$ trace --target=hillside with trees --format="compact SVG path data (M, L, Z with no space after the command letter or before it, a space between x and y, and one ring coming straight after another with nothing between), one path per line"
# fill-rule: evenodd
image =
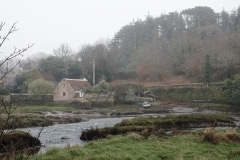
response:
M96 84L102 80L106 80L108 82L112 82L118 80L134 80L142 83L152 82L171 81L172 76L181 82L183 80L175 77L183 77L189 82L194 82L209 83L233 78L235 74L239 73L240 69L240 6L229 13L223 9L221 13L216 13L212 8L200 6L193 8L187 9L180 12L173 12L166 14L162 14L158 17L146 16L145 20L137 19L122 27L111 40L100 40L94 44L90 44L82 45L80 49L75 53L68 44L61 44L58 48L54 49L52 55L41 59L33 63L39 65L35 69L38 73L39 77L49 81L58 82L64 78L86 78L92 84L93 74L93 60L95 63L95 70ZM20 72L16 79L16 86L14 90L19 93L28 91L26 85L36 79L34 78L21 83L21 81L32 73L28 69L27 73ZM28 63L21 63L22 70L29 67ZM22 91L19 87L23 87Z
M239 71L239 54L240 50L239 46L240 36L240 8L232 13L228 13L224 11L220 13L215 13L210 7L198 7L190 9L184 10L180 13L175 12L163 15L157 18L152 18L151 16L147 16L145 21L139 20L123 27L115 36L110 45L108 58L109 60L109 68L111 69L111 73L128 73L130 72L135 73L142 69L144 65L146 69L150 73L146 74L144 79L159 80L174 75L184 75L195 81L204 81L204 67L206 54L210 57L212 70L212 81L218 81L226 78L230 78ZM139 74L136 74L140 79Z
M138 79L142 81L162 80L172 76L181 75L185 76L195 82L200 82L211 81L221 81L227 78L231 78L237 73L239 73L240 35L240 7L230 13L223 10L221 13L215 13L210 7L194 7L196 8L186 9L179 13L175 12L167 14L163 14L159 17L154 18L148 15L145 20L137 20L121 28L110 42L106 43L100 43L93 45L84 45L76 55L82 59L82 72L83 76L90 78L92 74L90 61L95 58L96 66L96 77L98 81L104 78L108 81L112 81L118 79Z

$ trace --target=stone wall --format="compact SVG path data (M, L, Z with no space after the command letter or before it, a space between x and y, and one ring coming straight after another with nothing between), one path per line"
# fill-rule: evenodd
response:
M75 92L72 88L68 83L65 82L67 81L61 81L63 82L59 83L57 87L55 88L54 93L54 101L70 101L74 98L75 94Z
M86 99L91 102L97 102L95 103L99 102L102 102L113 103L113 94L112 92L110 93L86 93L84 97Z

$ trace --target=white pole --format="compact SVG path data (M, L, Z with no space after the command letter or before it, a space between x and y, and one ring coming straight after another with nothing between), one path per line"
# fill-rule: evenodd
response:
M81 62L82 61L81 58L78 58L78 61ZM81 78L81 74L79 78L80 80ZM85 78L84 76L83 78ZM80 62L80 64L81 64L81 63ZM81 66L80 65L80 67L81 67ZM81 72L80 71L80 73L81 73Z
M93 59L93 86L95 86L95 59Z

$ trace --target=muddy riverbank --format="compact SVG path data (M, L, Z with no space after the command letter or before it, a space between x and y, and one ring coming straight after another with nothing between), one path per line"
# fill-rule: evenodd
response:
M191 103L183 104L185 103L173 104L162 102L161 103L157 103L147 109L145 109L136 105L120 105L104 107L99 107L91 108L86 110L73 108L69 107L68 108L64 107L64 108L59 107L54 109L50 107L49 108L50 111L44 111L39 107L32 108L28 107L28 112L14 113L10 118L7 128L10 129L18 128L37 127L44 127L53 125L58 124L62 124L75 123L87 121L91 119L102 118L107 118L126 117L131 116L138 117L136 116L154 115L177 114L183 114L206 113L220 113L234 115L236 119L239 119L240 112L239 107L230 106L226 105L219 104L197 103ZM38 109L38 111L35 110Z
M52 114L57 117L68 117L75 116L80 117L83 121L76 123L56 123L52 125L44 127L42 132L39 138L42 144L42 149L41 147L40 153L44 152L50 148L55 147L63 147L77 145L83 145L87 142L80 140L80 136L85 129L111 127L125 119L144 116L159 116L164 117L168 115L196 114L201 113L201 114L208 113L223 113L223 112L205 109L200 111L198 108L194 108L181 106L179 107L174 107L171 109L167 109L158 113L152 112L143 113L139 114L130 114L114 115L110 113L108 114L92 113L94 114L76 114L60 112L48 113L44 116L53 116ZM30 132L33 136L37 136L41 128L42 127L32 127L28 128L22 128L19 130ZM230 114L235 120L236 127L239 128L240 122L240 118L239 113Z

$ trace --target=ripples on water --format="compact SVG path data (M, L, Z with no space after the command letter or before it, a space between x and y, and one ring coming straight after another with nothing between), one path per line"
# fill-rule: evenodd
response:
M73 123L69 124L59 124L51 126L45 127L43 129L39 138L41 142L44 147L42 147L39 153L43 153L50 148L55 147L64 147L69 146L78 145L82 146L87 142L80 140L80 136L83 130L91 128L98 128L111 127L125 119L134 118L132 117L122 117L120 118L110 118L92 119L86 122ZM199 113L196 109L181 107L176 107L172 109L172 113L162 114L157 114L157 116L165 116L171 114L176 114L176 115L180 114ZM37 137L41 129L41 127L35 127L31 128L24 128L19 130L21 130L29 132L33 135L31 136ZM148 114L151 116L156 116L156 114ZM209 112L203 111L207 114Z
M55 147L63 147L76 145L80 145L80 146L87 142L80 140L80 136L83 130L91 128L98 128L111 127L118 123L120 123L123 119L127 119L126 117L124 118L110 118L92 119L86 122L73 123L69 124L57 124L52 126L44 127L41 133L39 138L41 142L43 147L41 149L39 153L43 153L50 148ZM19 130L21 130L29 132L32 136L37 137L41 129L41 127L34 127L32 128L24 128Z

